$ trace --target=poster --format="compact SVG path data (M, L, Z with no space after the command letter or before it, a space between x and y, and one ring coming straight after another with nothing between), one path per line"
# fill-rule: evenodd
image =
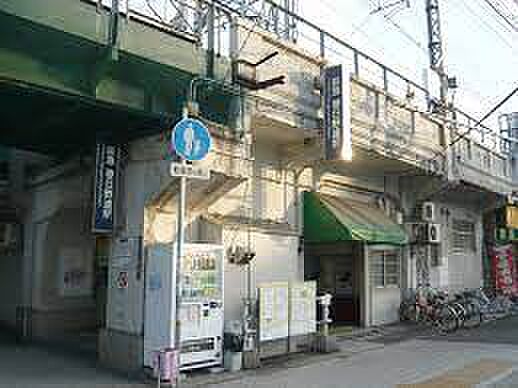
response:
M220 275L222 270L221 265L223 261L223 250L218 246L210 247L212 246L197 244L186 244L184 247L184 253L181 266L182 274L182 297L184 301L197 301L205 299L214 300L218 300L222 299L222 287Z
M259 287L259 323L260 341L269 341L278 339L287 338L289 334L289 286L287 282L278 282L274 283L264 284Z
M316 311L317 307L316 302L316 282L312 281L310 282L302 282L292 283L290 286L290 304L289 335L294 336L305 335L315 333L317 329L316 318Z
M93 291L93 261L87 259L80 248L67 247L61 249L59 255L59 287L60 295L64 297L75 297L92 295Z
M516 281L516 270L513 255L513 250L512 245L506 245L493 248L492 257L492 270L496 289L500 290L506 293L518 294L518 285Z

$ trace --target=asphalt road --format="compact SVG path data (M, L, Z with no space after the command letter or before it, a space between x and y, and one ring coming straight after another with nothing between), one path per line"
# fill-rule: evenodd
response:
M518 387L518 316L498 321L486 323L479 328L463 329L449 335L433 335L430 330L422 330L414 326L402 327L397 325L383 329L383 336L369 335L359 339L346 340L341 343L342 351L334 358L296 368L284 369L280 368L274 371L263 371L253 375L216 385L219 388L263 387L268 388L317 388L335 387L345 388L370 387L374 388L415 387L435 387L454 386L475 388L478 384L495 379L503 379L506 385L500 384L486 385L490 387ZM471 383L450 385L444 381L461 377L471 379ZM489 364L497 371L493 376L487 369ZM510 377L511 370L517 370L515 374Z
M518 316L508 318L484 323L479 328L462 328L453 333L442 335L435 333L430 329L426 328L422 328L411 323L391 329L390 325L385 331L384 335L379 337L373 336L372 338L366 337L366 341L388 345L412 339L455 342L467 342L512 345L518 345Z
M466 329L447 335L431 335L429 330L420 330L414 326L405 327L398 325L381 330L384 335L345 340L340 343L341 353L323 356L313 355L297 356L296 362L281 363L258 370L232 376L229 380L224 379L212 386L222 388L262 387L267 388L317 388L335 387L346 388L386 387L390 388L423 382L453 373L473 374L473 368L483 365L502 366L511 365L516 374L507 380L508 387L518 387L518 316L494 322L485 323L482 327L470 330ZM93 358L68 352L62 349L28 345L19 346L11 338L0 335L0 387L97 387L143 387L150 386L131 378L114 374L99 367ZM501 388L505 385L493 385ZM208 380L203 386L209 385Z
M447 336L448 341L472 342L493 344L514 345L518 345L518 316L513 317L496 321L484 323L480 328L474 329L464 329L457 331L457 332Z

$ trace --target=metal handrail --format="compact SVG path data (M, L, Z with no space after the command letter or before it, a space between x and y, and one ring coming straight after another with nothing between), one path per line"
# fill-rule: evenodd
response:
M399 81L406 85L407 90L412 89L421 93L425 100L418 101L428 106L432 98L436 99L427 88L405 76L400 72L382 63L366 53L356 48L336 35L327 31L296 13L276 3L272 0L262 0L278 10L293 19L297 24L313 30L319 37L312 41L318 44L319 48L316 55L326 60L329 56L326 51L334 51L329 45L336 44L352 53L352 73L359 79L363 79L362 75L368 75L369 71L364 65L362 69L362 61L375 66L377 80L372 83L388 94L391 86ZM258 23L259 16L254 17L243 14L238 10L231 7L220 0L169 0L170 4L177 9L188 9L195 14L201 5L209 9L216 10L229 20L214 27L226 30L233 17L239 17L247 19L254 23ZM131 0L125 0L127 11L127 17L130 18L132 14L141 19L147 18L155 24L162 25L168 30L174 33L174 26L170 23L165 22L163 17L154 18L149 15L144 15L141 9L133 9ZM473 126L478 122L475 118L455 106L452 111L460 118L464 118L469 126ZM499 136L496 131L484 125L478 125L474 131L479 133L484 143L485 136ZM180 31L183 33L196 38L196 33L198 42L203 43L205 32L199 26L188 32ZM493 141L492 151L496 153L502 153L499 141ZM280 39L284 38L281 34L277 34ZM471 138L475 142L479 143L475 138ZM487 144L480 144L487 148ZM100 0L88 0L94 2ZM395 80L390 79L395 76Z

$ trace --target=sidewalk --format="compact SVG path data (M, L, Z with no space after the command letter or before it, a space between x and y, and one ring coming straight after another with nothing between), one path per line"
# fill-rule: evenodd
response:
M342 353L331 359L318 363L272 373L259 373L254 376L248 376L238 381L229 382L216 386L220 388L256 387L261 388L336 388L390 388L407 385L407 387L437 387L441 385L424 385L421 383L437 380L454 371L481 369L477 363L484 365L481 361L495 362L494 374L485 375L479 372L481 377L489 380L501 372L500 366L518 365L518 347L513 345L509 346L486 344L439 341L410 340L401 343L384 346L344 357ZM458 387L475 387L481 380L475 380L476 382L469 385L459 385Z
M139 384L128 377L117 375L98 366L94 357L90 357L81 352L77 353L58 347L47 347L35 345L21 345L16 343L10 334L1 333L0 338L0 387L5 388L69 387L88 388L99 386L107 387L134 388L150 388L145 384Z

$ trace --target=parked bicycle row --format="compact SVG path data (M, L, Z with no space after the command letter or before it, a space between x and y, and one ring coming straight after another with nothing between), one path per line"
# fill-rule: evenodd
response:
M466 290L449 295L447 291L434 288L428 285L419 287L415 290L409 290L407 295L403 299L400 308L400 320L405 321L412 321L419 324L428 325L443 333L452 332L460 328L478 327L482 322L494 320L518 313L518 296L480 289Z

